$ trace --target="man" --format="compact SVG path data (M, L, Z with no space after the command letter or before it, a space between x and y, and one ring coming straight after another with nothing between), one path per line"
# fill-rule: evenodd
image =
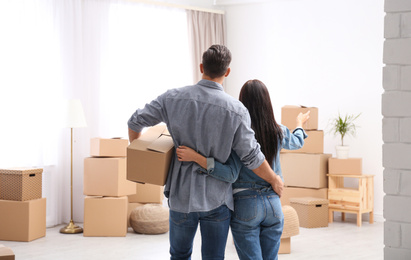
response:
M208 157L213 157L221 162L225 162L233 149L246 167L252 169L256 174L269 182L277 193L281 196L283 185L280 177L273 172L261 151L250 125L250 117L246 108L238 101L224 92L221 84L230 72L231 52L223 45L212 45L203 55L199 70L203 73L202 80L195 85L170 90L161 95L143 108L136 111L128 121L130 142L139 137L143 128L165 122L172 137L176 147L183 145L194 148L197 152ZM224 255L233 203L231 183L211 177L196 164L180 162L174 155L171 165L165 189L165 195L169 198L170 214L170 230L169 234L171 259L190 259L192 251L193 241L199 222L202 236L202 259L224 259ZM214 166L209 164L210 170Z

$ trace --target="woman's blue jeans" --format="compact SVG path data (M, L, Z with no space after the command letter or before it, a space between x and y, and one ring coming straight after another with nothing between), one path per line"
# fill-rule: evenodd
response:
M283 228L284 218L279 197L272 189L265 189L261 190L246 190L234 194L234 212L232 215L231 228L238 256L241 260L245 259L260 260L258 259L271 260L278 259L278 252Z
M198 224L200 223L200 227L202 240L202 245L201 247L203 260L217 260L224 259L226 243L227 239L231 215L231 211L224 205L207 212L200 212L182 213L170 210L170 228L169 235L171 260L191 259L194 238L196 233Z

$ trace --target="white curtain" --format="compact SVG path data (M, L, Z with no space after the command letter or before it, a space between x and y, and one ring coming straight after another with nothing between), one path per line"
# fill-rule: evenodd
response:
M92 137L127 137L127 121L136 108L140 108L167 89L192 84L192 76L188 41L187 16L184 10L160 7L124 1L104 0L1 0L0 5L0 123L0 168L19 166L30 166L43 167L43 197L47 197L47 226L68 222L70 215L70 130L63 128L59 120L61 113L60 104L67 98L78 98L82 101L88 127L74 129L73 172L74 222L82 222L84 201L83 188L83 159L89 156L89 142Z

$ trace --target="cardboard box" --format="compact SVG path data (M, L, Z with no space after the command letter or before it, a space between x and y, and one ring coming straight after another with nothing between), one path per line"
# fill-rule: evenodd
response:
M132 211L136 208L145 205L141 203L137 203L131 202L129 201L128 205L127 222L127 227L131 227L130 222L130 215Z
M27 242L46 236L46 198L36 199L37 200L22 201L0 200L0 240L17 241Z
M84 195L97 196L111 196L115 197L120 196L124 196L137 193L135 183L127 180L126 167L126 158L98 158L90 157L84 159L84 185L83 190Z
M300 198L290 198L290 204L296 211L298 215L300 227L311 228L328 227L328 200L319 198L307 197L302 197Z
M324 132L321 130L307 130L306 132L308 136L304 141L304 143L303 147L297 150L292 150L282 149L281 152L284 153L305 153L318 154L322 154L324 151Z
M142 184L136 183L136 194L127 196L129 197L129 202L144 203L154 203L161 204L163 203L164 195L164 186L160 186L151 184Z
M84 228L83 235L86 237L122 237L126 236L127 230L127 223L128 201L127 196L119 197L95 197L87 196L84 201Z
M326 188L322 188L318 189L312 188L291 187L290 187L285 186L287 187L284 187L283 193L280 199L283 206L286 205L290 205L290 201L289 200L290 198L307 197L313 197L317 198L328 199L328 189Z
M91 138L90 145L90 155L93 157L126 157L127 155L127 147L129 143L127 139L114 138L110 139L100 138Z
M4 246L5 245L0 245L0 260L15 260L15 256L13 251L9 248Z
M291 252L291 237L287 237L289 238L281 238L280 242L280 246L278 254L290 254Z
M28 201L29 200L40 199L42 196L42 176L43 168L11 168L9 169L0 169L0 200Z
M165 125L157 125L147 130L144 134L130 144L127 149L127 179L133 181L141 183L146 183L164 186L166 182L170 164L174 150L174 144L172 139L167 130Z
M305 113L311 110L310 114L310 118L304 123L303 128L306 130L317 130L318 128L318 108L314 107L295 106L291 105L287 105L282 107L281 112L281 124L287 127L291 130L294 130L296 127L296 119L299 113Z
M329 158L328 166L329 166L328 170L329 174L337 174L356 175L361 175L362 173L362 158L351 158L345 159Z
M328 169L328 159L333 155L329 154L313 154L291 153L280 153L280 161L282 169L282 173L284 178L285 185L290 186L296 187L315 188L324 188L328 187L328 181L326 176Z

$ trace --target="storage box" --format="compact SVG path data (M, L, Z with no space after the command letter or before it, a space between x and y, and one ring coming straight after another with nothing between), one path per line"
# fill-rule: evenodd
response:
M338 174L357 175L361 175L362 173L362 158L351 158L345 159L329 158L328 167L329 165L329 174Z
M126 158L97 158L91 157L89 158L85 158L84 163L84 188L83 186L84 195L97 196L124 196L136 193L136 187L135 183L127 180L126 167Z
M322 188L318 189L312 188L292 187L289 187L285 186L282 195L280 198L282 206L286 205L290 205L290 201L289 200L290 198L305 197L312 197L324 199L328 199L328 189L326 188Z
M282 107L281 112L281 124L287 127L291 130L295 129L297 124L296 119L299 113L305 113L311 110L310 114L310 118L304 123L303 128L306 130L317 130L318 128L318 108L314 107L295 106L291 105L287 105Z
M11 168L9 169L0 169L0 200L5 200L24 201L38 199L42 198L42 176L43 168Z
M327 188L327 183L328 159L333 155L329 154L313 154L291 153L280 153L280 161L285 185L290 186L296 187L315 188Z
M328 200L319 198L307 197L303 197L299 198L290 198L290 204L296 211L298 215L300 226L301 227L309 228L328 227Z
M100 138L91 138L90 145L90 155L93 157L126 157L127 155L127 147L129 143L127 139L114 138L110 139Z
M87 196L84 201L84 228L83 235L86 237L122 237L126 236L127 230L127 223L128 201L127 196L119 197L95 197Z
M22 201L0 200L0 240L17 241L27 242L46 236L46 198L36 199L37 200Z
M157 125L149 129L137 139L130 144L127 149L127 179L133 181L141 183L146 183L164 186L166 182L170 164L174 150L174 146L173 141L167 130L165 125Z
M280 242L280 246L279 249L278 254L290 254L291 250L291 237L287 237L289 238L281 238Z
M321 130L306 130L306 132L308 136L304 141L304 143L303 147L297 150L292 150L282 149L281 152L284 153L303 153L318 154L322 154L324 151L324 132Z
M128 205L127 222L127 227L131 227L130 222L130 215L132 211L136 208L145 205L141 203L137 203L131 202L129 201Z
M9 248L4 246L5 245L0 245L0 260L15 260L15 256L13 251Z
M164 186L160 186L151 184L143 184L135 183L136 187L136 194L128 196L129 200L129 202L148 203L154 203L161 204L163 203L164 195Z

